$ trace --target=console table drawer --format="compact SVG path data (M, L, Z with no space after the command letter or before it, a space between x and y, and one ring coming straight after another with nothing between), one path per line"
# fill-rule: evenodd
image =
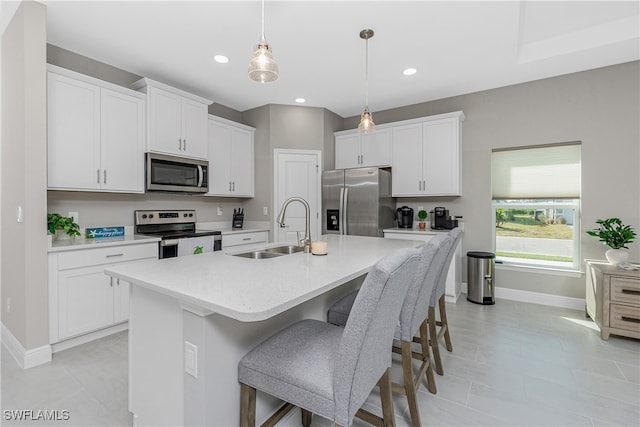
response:
M610 280L610 299L613 301L637 305L640 305L640 281L636 279L612 276Z
M640 334L640 307L632 307L615 304L610 304L610 327L623 329L633 331Z

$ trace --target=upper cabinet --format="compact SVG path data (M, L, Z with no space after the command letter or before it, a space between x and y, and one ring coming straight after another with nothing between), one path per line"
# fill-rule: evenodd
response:
M58 67L48 65L48 96L47 101L48 123L48 189L144 193L144 144L145 96L137 92Z
M213 102L200 97L149 79L143 78L131 85L132 89L139 90L147 94L147 151L204 159L207 158L207 130L208 106Z
M391 140L391 130L382 128L371 134L361 134L356 130L343 131L335 133L335 169L344 169L364 167L373 167L377 166L381 167L390 166L391 162L390 152Z
M209 116L208 124L209 154L209 191L206 195L230 197L254 197L254 128L213 116Z
M397 197L420 196L461 196L461 125L465 115L461 112L450 113L397 123L393 127L392 144L392 196Z

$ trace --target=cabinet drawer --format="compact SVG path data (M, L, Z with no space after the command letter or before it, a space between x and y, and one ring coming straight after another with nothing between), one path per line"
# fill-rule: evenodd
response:
M610 279L610 301L620 302L637 305L640 305L640 280L631 278L612 276Z
M609 326L613 328L617 328L634 331L640 335L640 307L633 307L614 304L610 304L610 319Z
M156 258L158 254L158 244L154 242L146 244L119 246L113 246L104 248L100 248L63 252L58 255L58 270L62 270L97 265L141 259L150 258Z
M240 234L222 235L222 244L223 248L241 245L259 243L263 243L267 242L268 238L268 234L265 230L261 232L239 233Z

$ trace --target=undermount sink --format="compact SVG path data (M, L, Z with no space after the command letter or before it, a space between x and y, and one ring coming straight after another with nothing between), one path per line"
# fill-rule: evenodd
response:
M292 245L284 245L286 246L281 246L270 248L265 249L265 251L272 253L285 254L291 254L304 251L304 247Z
M286 246L281 246L239 253L232 255L234 256L247 258L252 259L265 259L272 258L295 253L303 251L305 248L293 245L284 245Z

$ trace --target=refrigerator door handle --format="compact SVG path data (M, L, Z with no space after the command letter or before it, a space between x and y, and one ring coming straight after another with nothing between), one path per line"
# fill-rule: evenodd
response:
M348 188L344 188L343 207L343 212L342 216L343 226L341 235L342 234L347 235L348 233L347 225L348 223Z
M340 188L338 212L338 220L339 234L344 234L344 226L343 222L344 214L344 187Z

